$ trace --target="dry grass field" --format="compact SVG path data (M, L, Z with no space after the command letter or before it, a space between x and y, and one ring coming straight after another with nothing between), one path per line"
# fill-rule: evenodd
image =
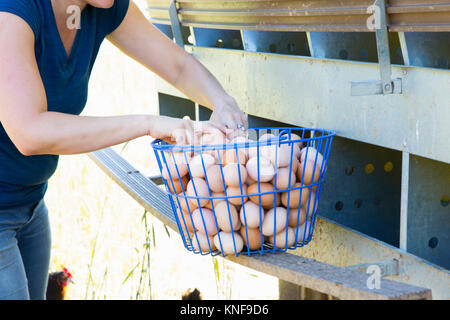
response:
M199 288L205 299L278 299L278 283L277 279L234 264L223 259L195 255L185 249L177 232L168 229L160 222L149 214L113 182L85 155L61 156L58 170L51 179L45 200L49 209L52 228L52 249L51 272L65 265L73 275L75 283L68 287L67 299L180 299L181 294L188 288ZM88 104L83 115L111 115L149 113L157 113L153 74L122 54L106 41L100 53L91 80ZM158 174L155 159L150 146L151 137L144 137L114 148L141 171L149 175Z

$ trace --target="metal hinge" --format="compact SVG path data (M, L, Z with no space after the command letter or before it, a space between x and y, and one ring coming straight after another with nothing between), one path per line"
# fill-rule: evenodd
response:
M373 11L373 15L375 22L374 26L376 31L376 40L380 73L380 80L356 82L351 82L351 95L354 96L388 94L402 94L402 78L391 79L391 65L389 43L387 25L386 0L375 0L374 5L370 7Z

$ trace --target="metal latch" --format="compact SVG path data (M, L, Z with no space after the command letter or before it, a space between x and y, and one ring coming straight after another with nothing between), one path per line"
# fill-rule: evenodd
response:
M389 43L388 32L387 27L386 0L375 0L374 5L370 7L374 10L373 14L375 20L376 38L380 75L380 80L356 82L351 82L351 95L355 96L387 94L402 94L402 78L391 79L391 65Z

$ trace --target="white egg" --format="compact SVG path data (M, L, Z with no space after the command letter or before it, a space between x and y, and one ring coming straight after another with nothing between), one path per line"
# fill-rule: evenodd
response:
M246 166L248 175L255 181L258 181L258 173L259 175L259 182L269 182L274 176L275 170L271 162L267 159L263 157L255 158L250 158L247 162ZM258 158L259 160L259 173L258 170Z
M232 232L226 232L222 231L214 236L214 243L216 248L225 254L237 254L242 251L244 244L242 237L236 232L230 233Z
M262 226L262 233L266 236L270 236L274 234L274 232L277 233L285 228L287 224L287 210L283 207L276 207L269 210L265 215L264 220Z
M189 163L189 169L191 173L192 177L196 177L203 178L205 177L205 173L208 169L210 167L215 163L215 159L212 155L208 154L198 154L193 157Z
M248 201L242 207L240 211L240 218L242 225L247 226L247 228L258 228L260 225L260 220L263 221L265 213L263 208L261 208L261 212L259 206L252 202L253 201ZM260 215L261 213L261 218L260 219Z
M307 161L311 161L314 163L316 160L316 164L320 170L320 168L322 168L323 159L323 155L319 152L313 147L306 147L301 150L300 161L302 163L305 161L305 158L308 158L306 159ZM317 161L316 159L317 156Z
M269 241L271 244L275 244L275 248L286 249L292 247L295 243L295 232L293 228L288 227L288 228L281 231L276 234L275 237L272 235L270 236ZM287 236L286 234L287 231Z
M225 184L228 186L240 186L240 185L245 183L247 178L247 172L246 167L240 164L235 163L231 163L226 165L223 169L224 178L225 180Z
M209 201L209 199L203 197L208 197L210 196L208 187L205 180L201 178L192 178L194 179L190 180L187 186L187 196L192 197L196 197L194 198L189 198L189 202L193 205L197 207L199 203L201 208L206 205Z
M209 187L213 192L223 192L224 190L224 186L225 184L222 178L222 174L223 168L221 170L221 166L216 164L209 167L206 173L206 176Z
M221 201L215 205L215 214L219 228L224 231L228 232L235 231L239 229L241 225L238 213L234 205L226 201Z
M218 229L216 225L214 215L212 211L206 208L199 208L194 210L192 217L196 230L202 232L211 236L215 235L218 231Z
M161 159L162 171L162 177L169 181L170 179L174 180L178 180L186 175L188 171L186 160L183 153L173 153L173 158L171 154L165 155L166 162L164 162L164 159Z

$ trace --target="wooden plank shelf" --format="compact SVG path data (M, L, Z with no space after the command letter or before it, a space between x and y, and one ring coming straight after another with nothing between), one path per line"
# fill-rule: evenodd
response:
M385 300L400 299L431 299L432 295L430 289L382 278L379 289L370 289L367 283L368 275L355 269L335 266L289 253L280 253L272 254L268 253L263 255L250 255L229 256L225 258L239 264L270 275L299 286L303 286L342 299L381 299ZM151 180L157 181L158 177L146 177L112 149L108 148L89 154L90 158L112 179L126 192L152 214L169 227L178 232L177 225L171 207L167 193Z

